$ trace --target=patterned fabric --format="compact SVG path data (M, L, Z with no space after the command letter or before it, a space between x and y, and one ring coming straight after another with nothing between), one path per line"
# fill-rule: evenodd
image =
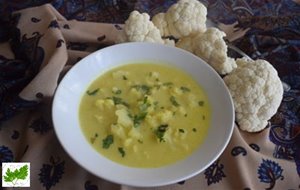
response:
M105 189L135 190L140 188L129 187L111 183L98 178L87 172L75 163L64 151L55 136L51 120L51 100L58 82L73 64L85 56L94 51L114 43L117 34L120 29L119 25L106 23L123 23L131 11L135 9L152 15L164 11L176 1L172 0L165 1L159 0L148 1L144 0L101 0L97 1L89 0L56 0L52 1L40 0L29 0L21 1L17 0L5 1L0 1L0 25L0 102L0 162L19 161L31 161L31 189L84 189L88 190ZM282 103L276 115L271 119L269 127L258 133L245 133L236 126L230 143L220 158L202 173L188 180L168 186L154 188L163 190L190 189L300 189L300 183L300 43L300 5L290 0L252 1L234 0L236 1L201 0L208 8L208 16L211 20L225 24L220 27L229 26L228 36L237 31L245 31L242 36L231 42L254 59L260 58L268 60L277 69L281 79L290 86L290 90L285 91ZM23 9L41 5L46 3L50 4L35 8Z

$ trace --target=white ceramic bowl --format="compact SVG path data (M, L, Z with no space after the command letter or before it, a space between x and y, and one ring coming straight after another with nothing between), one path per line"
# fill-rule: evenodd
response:
M221 155L228 143L232 134L234 123L234 111L231 97L222 79L209 65L199 58L188 52L174 47L150 43L126 43L108 47L91 54L79 62L68 72L60 83L54 97L52 113L55 131L60 142L66 151L77 163L90 172L97 176L116 183L143 187L158 186L170 184L185 180L203 171L208 167ZM87 87L100 75L114 67L127 63L133 62L137 62L138 60L168 63L177 67L190 74L203 88L207 94L212 108L212 120L208 135L198 150L184 160L178 162L174 164L159 168L133 168L118 164L106 158L100 154L88 143L81 130L79 123L78 112L82 94L86 91Z

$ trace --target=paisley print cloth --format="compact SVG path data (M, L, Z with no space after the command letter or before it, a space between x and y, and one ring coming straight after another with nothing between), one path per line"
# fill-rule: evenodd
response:
M82 58L94 51L113 44L122 24L130 12L135 9L152 15L164 11L176 1L172 0L165 1L159 0L148 1L144 0L118 0L114 1L102 0L98 1L88 0L52 0L24 1L13 0L0 2L1 17L0 22L0 134L0 162L22 161L31 163L31 189L77 189L94 190L98 189L121 190L135 190L142 189L112 183L96 177L86 171L73 161L62 148L55 136L51 120L51 103L54 92L60 80L67 71ZM215 22L221 23L220 27L226 31L231 42L253 58L262 58L271 62L278 71L282 80L288 84L290 88L285 91L282 103L277 113L271 120L268 128L258 133L248 133L241 131L236 125L230 143L220 158L202 173L185 181L163 187L149 188L157 190L206 189L300 189L300 47L300 5L295 1L288 0L254 1L234 0L236 1L201 0L208 8L208 17Z

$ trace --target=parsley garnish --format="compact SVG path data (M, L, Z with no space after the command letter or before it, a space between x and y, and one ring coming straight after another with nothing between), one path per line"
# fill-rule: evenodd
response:
M151 106L151 104L147 102L148 98L146 95L143 100L143 105L142 103L139 107L140 111L144 112L148 109L147 108Z
M143 112L139 113L139 114L134 116L133 120L134 124L134 127L138 127L140 124L145 118L147 114L147 112Z
M132 88L134 88L139 91L140 91L144 94L150 94L151 89L152 88L148 86L143 84L144 85L133 85Z
M109 135L104 139L102 141L102 148L107 149L109 148L112 143L113 145L114 140L113 135Z
M198 104L199 106L203 106L204 105L204 101L199 101Z
M176 100L174 96L171 96L170 99L171 103L175 106L177 107L181 105L176 101Z
M189 88L182 86L179 88L184 92L190 92L191 90Z
M184 129L179 129L180 134L181 133L184 133L185 132Z
M171 82L166 82L161 85L165 86L172 86L174 84Z
M195 128L193 128L192 131L195 132L198 130Z
M87 90L86 92L89 96L93 96L96 95L99 90L99 88L96 89L92 91Z
M114 97L107 97L107 99L112 99L115 105L119 104L123 104L124 106L129 107L129 104L122 100L122 98L113 96Z
M119 95L117 94L121 94L123 92L119 89L115 91L112 93Z
M204 114L202 117L202 118L204 121L206 117L205 116Z
M167 123L166 125L160 125L154 132L156 136L159 140L161 142L165 142L164 138L163 138L166 131L167 131L168 127Z
M127 77L123 75L123 80L127 80L128 78Z
M123 148L122 147L118 147L118 150L122 157L126 156L125 155L125 152Z

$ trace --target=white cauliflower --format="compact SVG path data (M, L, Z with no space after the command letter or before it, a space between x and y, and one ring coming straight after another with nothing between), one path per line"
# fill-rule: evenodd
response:
M121 33L120 34L118 42L152 42L156 43L172 45L174 46L174 42L170 40L166 40L162 39L159 29L150 21L150 16L146 13L142 13L142 14L137 11L132 11L130 14L129 18L125 21L125 24Z
M225 77L224 76L224 80L230 91L234 103L236 115L236 119L241 129L250 132L255 132L263 130L267 125L268 120L275 114L281 102L283 95L283 87L279 78L277 72L270 63L264 60L256 60L256 61L244 59L238 59L236 60L238 67Z
M176 46L180 48L184 49L193 53L204 60L209 64L220 74L227 74L237 67L234 59L227 56L227 46L225 40L223 39L226 35L224 32L214 27L212 27L207 29L204 33L199 33L195 35L182 38L177 42Z
M216 28L209 28L202 34L196 36L193 43L194 51L195 54L203 59L207 62L220 74L226 74L231 72L231 71L237 67L237 66L234 59L227 56L227 46L224 39L223 39L226 35L224 32Z
M207 10L205 6L197 0L180 0L174 4L168 9L166 13L160 13L156 15L152 18L152 21L157 28L159 29L162 36L172 36L176 38L187 36L194 33L203 32L206 30L206 20Z
M166 14L164 13L159 13L155 15L154 15L152 19L153 24L159 29L161 36L169 36L172 34L170 34L167 21L165 17Z

